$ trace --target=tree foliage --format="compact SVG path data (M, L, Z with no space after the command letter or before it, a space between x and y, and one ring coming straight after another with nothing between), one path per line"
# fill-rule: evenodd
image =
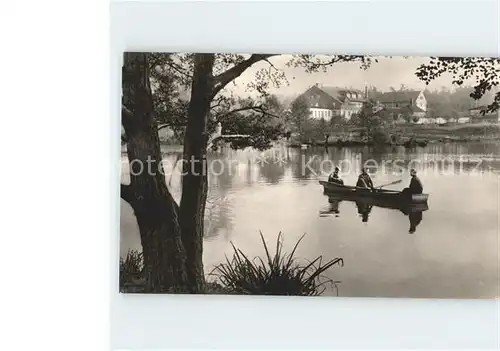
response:
M261 104L256 104L254 100L249 99L245 101L240 109L235 109L233 112L220 116L216 119L223 125L223 135L248 135L248 137L233 138L230 143L232 148L236 149L248 147L252 147L261 150L267 149L272 146L272 142L278 140L280 137L285 135L285 126L283 114L283 107L274 95L265 95ZM252 106L248 109L244 106Z
M359 113L353 114L350 121L352 125L359 127L364 128L368 134L372 132L375 128L382 127L388 124L392 117L385 109L377 110L375 104L371 101L369 101L364 103Z
M431 57L430 63L419 66L416 72L416 76L427 84L446 73L452 74L453 84L461 86L469 80L475 80L476 83L469 95L473 100L479 100L486 94L497 88L500 82L500 59L496 58L478 57ZM500 108L500 91L495 93L493 99L482 112L483 114L496 111Z
M249 116L258 117L259 123L252 123L252 130L258 134L246 143L233 143L233 147L237 144L243 147L254 146L261 148L264 144L270 146L270 142L275 139L276 134L284 134L284 130L276 130L284 127L284 122L278 126L275 120L276 116L283 117L283 108L276 96L272 95L267 92L270 86L278 87L287 83L284 73L266 59L270 67L256 71L255 79L245 87L248 92L254 91L258 92L258 98L242 98L231 93L230 89L222 89L213 97L208 122L208 134L213 133L218 122L225 125L224 130L236 134L246 134L248 130L248 124ZM187 124L187 116L193 73L193 54L151 53L150 57L151 81L156 118L160 129L168 127L177 135L182 137ZM213 72L214 76L220 75L239 65L247 60L246 55L232 54L217 54L215 58ZM262 139L263 134L271 138L264 143ZM271 123L264 122L267 118L272 119ZM235 130L237 126L242 126L242 130Z
M301 135L303 135L306 131L311 118L310 119L310 114L309 105L305 97L300 96L292 102L290 110L289 118L288 118L294 127L295 131Z
M338 114L334 114L328 122L328 128L329 132L335 131L342 128L348 124L346 119L342 116Z
M329 128L327 121L323 118L318 119L317 128L319 132L319 137L321 138L325 136L325 135L329 133Z

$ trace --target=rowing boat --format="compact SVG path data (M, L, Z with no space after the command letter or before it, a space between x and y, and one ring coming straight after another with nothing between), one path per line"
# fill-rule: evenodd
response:
M427 211L429 207L427 202L412 202L396 200L387 200L376 198L366 198L368 197L361 198L358 196L347 194L338 194L330 193L327 194L329 203L339 203L345 201L350 202L354 202L358 205L365 206L373 206L388 209L401 211L406 214L408 213L421 212Z
M375 199L383 201L410 203L426 203L429 195L427 194L411 194L411 200L408 196L403 196L401 191L378 189L371 190L354 186L342 185L326 181L319 181L320 184L323 185L325 194L341 194L346 197L354 199Z

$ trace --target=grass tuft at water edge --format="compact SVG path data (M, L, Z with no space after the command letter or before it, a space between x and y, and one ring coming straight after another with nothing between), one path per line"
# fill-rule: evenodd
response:
M226 262L217 265L209 275L215 276L220 284L236 294L261 295L317 296L322 294L326 289L328 284L332 285L338 293L337 285L338 282L326 277L322 274L334 265L343 266L344 262L342 258L335 258L323 264L323 257L319 256L305 264L299 263L295 254L304 234L296 243L290 254L283 253L283 236L281 231L278 235L275 254L271 255L261 231L260 235L265 251L265 258L257 257L252 260L233 244L233 256L231 260L226 256Z

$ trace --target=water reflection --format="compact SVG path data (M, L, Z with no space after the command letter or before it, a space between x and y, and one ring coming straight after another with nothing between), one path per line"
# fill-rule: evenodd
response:
M325 194L328 198L329 205L328 209L319 211L320 217L325 217L333 215L335 217L340 217L339 207L342 202L349 202L354 203L357 209L357 213L362 223L368 223L373 208L375 207L392 210L397 210L409 218L409 233L414 234L418 225L423 221L423 212L427 211L429 208L427 203L421 204L410 204L404 205L393 202L368 200L355 200L347 196L339 194L331 195Z
M214 196L208 196L205 211L205 231L204 238L209 239L222 235L225 240L230 240L230 234L233 228L233 223L232 219L233 217L231 205L232 197L222 194L218 197Z
M326 217L332 214L336 216L334 217L339 217L340 212L339 209L340 201L336 199L329 199L329 203L330 205L328 209L326 210L321 210L320 213L320 217Z
M410 226L409 233L411 234L415 233L416 229L416 228L421 222L423 218L423 211L416 211L414 212L410 212L408 215L410 222Z
M368 219L373 207L373 205L368 204L362 201L356 201L356 206L359 214L363 223L367 223L368 221Z
M277 162L272 161L270 162L263 162L259 163L260 175L267 183L272 184L276 184L280 182L283 178L285 173L285 167Z
M237 186L238 180L236 176L238 172L238 165L228 159L219 160L218 165L213 166L211 171L212 177L209 177L209 187L213 190L208 194L205 209L205 232L204 237L208 239L214 238L220 235L224 236L225 240L230 240L230 234L233 228L232 200L232 189ZM251 177L251 172L249 176Z
M208 177L208 197L206 209L204 262L208 271L232 254L231 240L251 258L262 254L262 244L258 234L261 230L268 240L275 241L278 231L285 233L289 251L302 234L306 233L299 256L303 258L341 256L348 262L341 270L333 269L329 278L343 280L340 296L429 297L446 297L461 298L498 296L498 194L500 190L497 176L489 176L486 172L492 167L500 170L500 143L468 144L439 144L410 150L400 147L380 151L369 148L310 148L306 150L281 148L275 148L278 155L283 155L284 163L279 157L267 159L267 164L259 164L255 159L261 152L251 149L235 151L227 148L217 153L208 152L208 161L216 160ZM345 184L355 185L359 173L356 168L369 158L378 162L400 160L407 166L411 160L420 160L417 168L433 211L416 207L395 209L379 203L366 204L335 198L326 199L318 179L326 178L334 165L339 165ZM141 249L138 227L131 207L121 200L121 241L120 254L125 255L128 249ZM162 147L167 173L167 184L177 202L180 198L182 186L180 164L172 171L173 164L182 153L182 147L170 147ZM386 173L379 170L371 176L376 187L398 179L409 180L404 172L395 176L395 165L387 162ZM459 164L458 158L469 155L471 160L463 163L463 172L444 172L448 163ZM130 182L127 156L122 155L122 183ZM449 160L434 165L441 172L432 172L433 162L441 159ZM386 189L401 190L404 184L387 186ZM461 201L453 201L457 193L459 188ZM473 162L475 158L483 160L477 167ZM414 234L418 240L407 240ZM382 251L385 259L379 259Z

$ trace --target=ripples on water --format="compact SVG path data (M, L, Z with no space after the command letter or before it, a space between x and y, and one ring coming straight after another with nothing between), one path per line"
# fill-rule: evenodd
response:
M310 259L322 254L325 258L342 256L347 264L342 268L333 268L329 274L336 280L343 280L338 292L344 296L426 297L492 297L497 295L498 249L498 174L494 172L500 170L500 146L496 143L482 144L440 144L410 151L401 147L378 150L371 148L313 148L306 150L279 148L269 150L263 154L252 150L227 150L208 154L208 162L213 167L209 173L209 191L206 213L204 259L207 271L231 253L230 240L251 256L263 254L258 231L262 231L267 240L274 242L279 231L285 232L285 248L290 248L302 234L307 233L297 253L302 257ZM330 168L343 162L343 171L347 171L347 163L352 171L341 176L346 183L354 186L361 164L370 159L380 165L385 161L399 160L398 168L389 162L371 177L376 185L403 178L403 183L387 188L399 190L409 183L407 167L417 167L426 193L430 194L428 210L415 214L404 211L377 207L365 208L353 202L343 201L336 203L323 194L317 178L326 177ZM131 209L122 200L121 221L121 254L131 248L140 249L138 230ZM165 174L175 199L180 199L180 174L171 167L181 154L182 148L163 147ZM128 165L125 155L122 159L122 182L128 182Z

